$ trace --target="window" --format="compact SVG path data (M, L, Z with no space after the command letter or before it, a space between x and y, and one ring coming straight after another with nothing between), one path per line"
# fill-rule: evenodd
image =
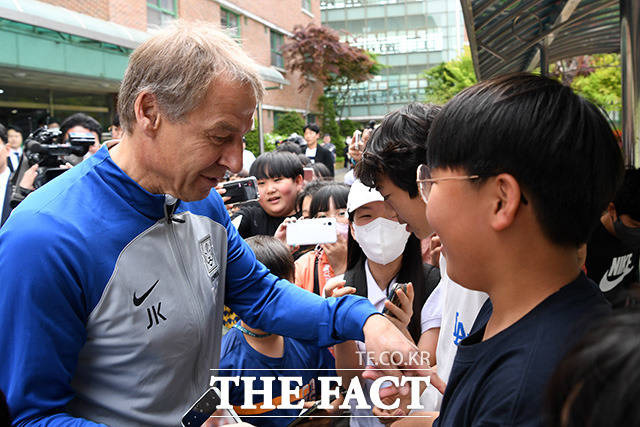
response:
M280 33L276 32L272 30L270 36L271 61L271 65L282 68L284 68L284 61L281 50L282 46L284 43L284 35Z
M161 27L175 19L177 16L177 0L147 0L147 23L149 27Z
M311 13L312 9L311 4L311 0L301 0L302 2L302 9L306 11Z
M232 37L236 38L240 38L240 22L239 15L225 9L221 9L221 27L227 29Z

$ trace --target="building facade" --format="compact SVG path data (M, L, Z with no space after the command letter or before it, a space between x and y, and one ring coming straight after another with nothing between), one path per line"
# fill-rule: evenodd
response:
M260 74L268 91L262 105L263 131L270 132L281 113L292 110L312 117L323 88L319 84L298 92L299 76L286 72L280 48L296 25L320 24L320 0L132 0L0 0L0 117L0 123L19 125L26 134L51 116L59 121L76 112L85 112L94 116L106 127L114 115L118 89L131 52L158 28L176 19L213 22L226 29L260 65Z
M342 116L358 121L377 119L409 102L423 100L426 82L422 75L425 70L457 57L462 53L465 40L465 29L459 0L321 0L322 23L338 31L342 40L347 40L353 45L377 54L377 59L385 66L380 74L371 80L354 86L350 93Z

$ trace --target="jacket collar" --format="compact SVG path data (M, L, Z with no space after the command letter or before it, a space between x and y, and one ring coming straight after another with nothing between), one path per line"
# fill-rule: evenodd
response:
M177 205L176 199L168 195L151 193L142 187L130 177L114 162L109 153L107 147L103 146L100 150L87 160L91 164L87 165L94 170L110 188L116 194L144 216L157 220L166 216L169 211L172 213ZM174 205L174 209L165 209L165 205Z

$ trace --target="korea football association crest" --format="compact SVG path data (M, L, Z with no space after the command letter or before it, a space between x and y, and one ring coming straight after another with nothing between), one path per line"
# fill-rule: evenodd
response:
M199 242L201 256L207 270L208 275L212 278L217 275L218 269L218 264L215 258L213 251L211 237L212 236L208 235Z

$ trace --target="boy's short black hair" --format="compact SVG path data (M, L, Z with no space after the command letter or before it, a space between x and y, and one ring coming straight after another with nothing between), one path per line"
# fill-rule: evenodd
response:
M320 133L320 128L315 124L308 124L303 127L303 133L308 129L309 129L318 134Z
M328 183L317 190L312 197L312 199L309 210L310 217L313 218L320 212L327 212L330 208L330 200L333 200L336 209L342 209L346 208L350 188L346 184L334 183Z
M290 152L296 154L300 154L302 151L299 145L294 142L286 140L282 142L276 147L276 151L283 152Z
M462 169L466 174L488 177L503 173L511 174L519 183L526 199L530 200L538 221L547 237L557 245L579 245L587 241L608 203L614 198L623 173L622 155L612 129L599 108L576 94L568 87L552 79L530 74L511 74L482 82L464 90L447 103L432 124L427 145L426 163L432 168Z
M249 174L259 179L265 179L283 177L294 179L303 174L303 165L295 154L288 152L275 152L262 153L252 164L250 168Z
M116 113L115 113L112 119L112 125L115 126L120 127L120 119L118 114Z
M19 133L24 137L24 134L22 130L19 126L15 125L10 125L7 127L7 131L9 130L13 130Z
M624 181L615 198L614 203L617 215L621 215L626 214L636 221L640 221L640 169L630 168L625 171Z
M7 144L7 130L5 126L1 124L0 125L0 142L4 144Z
M63 136L67 133L68 130L76 126L81 126L98 135L98 139L101 140L102 127L98 121L92 117L86 114L82 113L76 113L66 118L60 126L60 131Z
M303 154L298 154L298 157L304 168L310 165L311 164L311 160Z
M419 165L424 163L427 139L431 124L442 107L434 105L427 105L419 103L411 103L387 115L376 129L372 132L360 162L356 165L355 174L364 184L370 187L376 187L376 182L381 176L385 175L398 187L408 193L412 199L418 196L415 172Z
M287 247L279 240L273 236L263 235L257 235L244 239L255 254L257 260L267 267L271 273L280 278L290 280L295 277L295 265L293 257Z

